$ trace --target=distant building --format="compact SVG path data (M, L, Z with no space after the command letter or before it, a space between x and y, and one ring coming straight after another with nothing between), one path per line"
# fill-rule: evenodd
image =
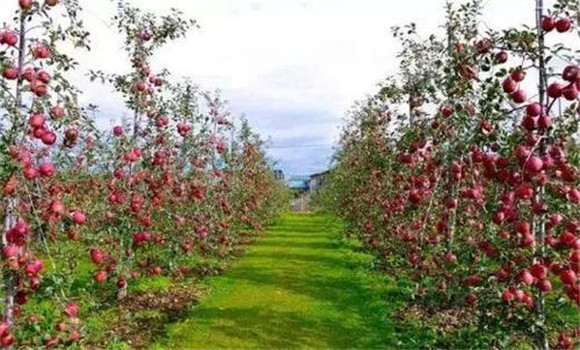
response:
M327 176L329 172L328 170L326 171L317 173L310 175L309 180L309 191L311 192L315 192L323 186L326 180L326 176Z
M315 192L326 182L326 177L330 171L325 171L306 176L291 176L286 182L291 190L298 194L311 193Z
M284 180L284 174L282 170L276 169L278 170L274 170L274 175L277 180Z
M299 194L305 193L309 191L309 177L307 176L291 176L286 182L288 185L290 189Z

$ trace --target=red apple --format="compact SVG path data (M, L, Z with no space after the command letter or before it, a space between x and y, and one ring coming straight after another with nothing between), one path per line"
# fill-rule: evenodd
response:
M557 98L561 97L562 93L563 87L560 83L556 82L553 82L548 86L547 93L549 97L553 98Z
M560 279L562 282L563 283L567 285L572 285L577 282L576 281L577 277L576 273L572 270L570 269L566 269L568 270L563 270L560 274Z
M41 176L46 177L50 177L54 174L55 170L53 165L52 164L47 162L44 162L40 164L38 169Z
M544 18L543 16L541 23L541 27L543 31L548 32L552 31L555 27L555 20L553 17L549 17L545 16Z
M33 0L19 0L19 5L21 9L25 10L29 10L32 8L33 4Z
M501 51L496 53L495 58L498 63L503 63L507 62L508 58L508 53L505 51Z
M529 104L526 108L526 114L530 116L536 117L539 116L542 110L542 108L540 104L536 102Z
M505 93L510 94L514 93L517 89L517 84L514 80L510 78L507 78L503 81L502 86Z
M531 173L535 174L539 173L542 169L544 165L543 162L540 157L535 156L531 156L528 160L525 165L526 170Z
M512 100L516 103L519 104L523 103L527 99L527 95L525 91L520 89L521 90L517 90L512 94L511 95Z
M569 85L562 89L562 94L567 100L572 101L578 99L579 93L578 89L574 83L569 84Z
M86 221L86 217L84 213L78 211L74 211L71 216L74 223L78 225L81 225L85 223Z
M550 292L552 289L552 285L550 281L546 279L543 279L537 282L537 288L543 292Z
M544 265L540 263L535 263L530 267L530 271L532 275L536 278L541 280L546 278L548 272L548 268Z
M561 33L567 32L571 27L571 20L568 18L563 17L565 18L560 18L556 21L555 26L556 30Z

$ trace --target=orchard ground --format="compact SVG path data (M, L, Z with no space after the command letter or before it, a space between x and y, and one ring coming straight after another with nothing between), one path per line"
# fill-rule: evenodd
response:
M394 281L377 266L375 257L364 252L358 240L345 238L343 225L332 216L308 213L287 213L268 229L224 275L207 279L204 285L207 295L183 314L184 318L168 325L165 334L158 339L155 348L222 349L356 349L440 347L464 348L477 343L479 337L484 337L473 324L475 320L467 309L442 310L410 307L414 284L407 280ZM523 344L512 344L524 348Z
M301 213L286 213L272 226L237 260L222 275L195 281L178 282L165 277L145 280L134 288L134 297L118 308L111 308L95 314L88 322L95 334L98 330L110 348L150 347L154 343L156 348L210 348L214 349L237 348L251 349L300 348L334 349L353 348L415 348L430 345L436 346L470 340L474 330L465 327L443 334L436 323L449 322L443 319L426 319L412 309L404 308L410 301L413 285L405 280L393 281L374 264L376 258L363 252L357 240L344 238L343 226L336 219L328 215Z
M248 250L243 258L222 276L210 280L208 285L211 292L195 307L190 310L187 319L168 326L167 338L159 340L158 348L267 348L380 348L397 343L392 324L385 321L387 305L382 298L388 291L389 285L381 276L367 272L373 258L360 252L353 242L340 239L340 225L330 217L321 215L301 214L287 214Z
M469 310L460 308L448 310L417 306L412 300L414 284L406 279L394 280L377 262L377 258L365 252L357 239L345 238L343 225L333 216L308 213L286 213L267 229L250 245L244 244L237 249L243 256L224 261L219 259L198 261L204 270L199 279L177 280L167 277L144 279L132 287L130 297L119 306L112 305L94 313L87 319L88 333L97 336L86 340L91 344L116 349L136 348L241 349L336 349L421 348L436 347L467 348L487 336L478 332ZM574 320L573 309L567 317Z
M156 343L155 348L210 348L214 349L237 348L243 349L306 348L322 349L416 347L424 342L416 326L407 327L395 314L407 303L410 294L405 293L404 283L400 287L380 273L372 269L375 258L363 252L356 240L345 239L342 225L331 216L305 213L287 213L281 217L254 242L242 257L231 265L223 275L206 278L196 282L176 282L164 277L152 279L136 287L134 302L124 303L120 310L112 309L95 316L91 321L92 325L115 339L109 346L116 348L150 347L149 342ZM146 299L148 294L163 299L176 295L167 292L176 289L190 292L189 305L180 310L166 303L157 308L147 301L140 308L135 300ZM124 329L112 331L111 325L123 325Z

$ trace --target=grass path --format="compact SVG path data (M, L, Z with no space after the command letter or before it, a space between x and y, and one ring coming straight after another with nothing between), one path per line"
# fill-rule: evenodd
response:
M368 266L372 260L370 256L357 252L352 243L338 238L339 227L327 217L309 214L287 214L261 238L248 251L225 275L210 279L210 293L194 308L190 311L186 320L167 326L167 337L156 346L162 348L213 349L304 349L387 348L397 344L392 326L385 318L386 313L384 300L389 285L377 274L368 272Z

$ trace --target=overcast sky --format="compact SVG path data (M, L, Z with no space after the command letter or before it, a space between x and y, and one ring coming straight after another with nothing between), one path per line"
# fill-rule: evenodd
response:
M189 34L187 38L171 44L154 61L153 68L167 68L176 76L189 77L205 89L220 88L236 114L245 113L254 127L264 136L271 139L269 153L287 174L307 174L326 169L345 111L356 101L375 91L376 84L396 69L395 55L400 46L391 38L390 27L415 21L425 36L439 29L444 17L444 0L314 0L310 1L280 0L249 1L203 0L134 0L133 4L164 15L172 7L181 9L186 15L197 20L201 28ZM107 0L79 0L85 9L86 25L92 33L93 51L80 57L83 69L99 69L109 72L124 72L130 67L120 51L121 39L107 24L114 11L114 4ZM534 0L484 0L486 25L497 29L534 21ZM124 113L122 103L111 91L109 87L90 84L79 75L77 80L85 92L87 101L98 104L105 113L99 117L99 125L107 127ZM1 7L16 0L0 0Z

